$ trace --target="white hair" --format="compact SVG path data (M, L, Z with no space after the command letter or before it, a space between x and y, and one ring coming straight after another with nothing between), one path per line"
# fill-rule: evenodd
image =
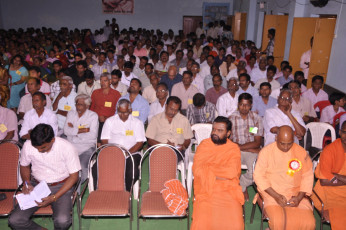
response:
M88 106L92 105L91 104L91 99L89 95L83 94L81 94L77 96L76 95L75 100L76 104L79 99L83 99L85 104Z
M71 77L69 76L64 76L60 79L63 80L69 81L67 82L71 85L73 85L73 81Z
M107 77L110 81L111 79L111 74L107 73L109 72L105 72L101 74L100 78L103 77Z
M128 107L128 109L131 109L131 104L129 100L125 99L120 99L118 103L118 104L117 108L124 108Z

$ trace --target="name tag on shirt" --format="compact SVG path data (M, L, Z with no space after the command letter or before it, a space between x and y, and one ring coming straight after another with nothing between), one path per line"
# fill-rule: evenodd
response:
M78 128L79 129L85 128L85 125L79 125Z
M249 127L249 132L253 134L257 134L258 132L258 127Z
M90 69L94 66L90 64L89 67Z
M306 112L305 111L304 116L308 116L309 114L310 113Z
M104 73L109 71L107 69L103 69L103 73Z
M137 117L139 116L139 111L132 111L132 116Z
M210 113L208 111L206 114L206 118L209 118L210 117Z
M176 129L177 133L178 134L183 134L183 129L182 128L178 128Z
M21 75L21 73L18 69L16 72L17 75Z
M193 104L193 99L188 99L188 104Z
M72 54L69 56L74 57L74 55Z
M112 102L108 102L106 101L104 106L107 107L111 107L112 106Z
M133 136L133 130L126 130L126 136Z
M67 105L65 105L64 108L64 110L69 111L71 110L71 106Z
M7 131L7 128L5 124L0 124L0 131L3 133Z

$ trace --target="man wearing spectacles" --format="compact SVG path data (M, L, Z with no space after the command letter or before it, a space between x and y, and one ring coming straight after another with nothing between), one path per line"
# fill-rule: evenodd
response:
M264 135L264 146L274 142L275 138L280 126L287 125L293 129L294 133L294 141L298 144L299 142L304 136L306 132L305 124L302 118L298 112L292 110L292 92L287 89L283 89L280 93L278 99L278 106L271 108L266 110L263 121L265 134Z
M169 95L168 92L168 88L166 84L164 83L159 83L156 88L156 94L157 100L153 102L150 106L150 109L148 118L148 122L150 122L153 117L158 114L164 112L167 99Z

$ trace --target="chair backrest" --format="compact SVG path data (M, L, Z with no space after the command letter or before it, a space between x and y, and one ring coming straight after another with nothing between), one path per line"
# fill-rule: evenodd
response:
M195 136L197 144L198 145L205 139L209 138L212 130L212 124L195 124L190 128L195 132Z
M116 146L107 146L102 148L99 153L97 159L97 169L98 173L97 182L97 190L114 191L125 191L125 154L122 149Z
M150 154L149 159L149 190L153 192L160 192L164 187L164 183L169 180L177 178L177 156L175 151L171 148L167 146L160 146L155 148L154 148Z
M336 138L335 129L329 124L321 122L311 122L306 125L307 129L310 130L311 136L311 142L312 140L311 146L321 149L323 148L323 139L327 131L330 130L331 134L331 139L332 143ZM304 138L304 146L306 146L307 142L307 135L305 135Z
M0 189L16 189L18 186L18 181L19 155L20 151L19 147L15 144L10 142L4 142L0 144Z
M336 114L333 119L333 125L334 129L336 125L336 121L339 120L342 115L346 114L346 112L341 112L337 114Z
M325 101L320 101L316 103L315 102L314 109L316 109L318 107L321 113L323 109L328 106L331 105L330 101L328 100L323 100Z

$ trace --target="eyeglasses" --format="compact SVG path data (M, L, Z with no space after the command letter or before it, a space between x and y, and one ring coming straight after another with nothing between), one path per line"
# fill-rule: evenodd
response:
M290 101L292 99L290 97L286 97L280 96L279 99L282 100L286 101Z
M163 90L165 89L161 90L157 90L156 92L163 93L167 92L167 90Z

